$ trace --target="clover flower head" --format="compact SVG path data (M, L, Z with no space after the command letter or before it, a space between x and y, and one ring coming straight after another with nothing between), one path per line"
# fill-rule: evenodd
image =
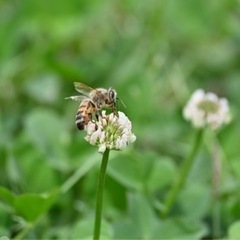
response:
M190 99L186 105L183 111L183 115L185 119L191 121L194 127L198 128L202 128L208 126L212 129L215 130L219 129L222 125L229 123L231 119L229 111L228 101L224 98L220 98L215 94L210 92L206 93L201 89L197 89L192 95Z
M102 111L102 116L95 122L89 122L86 128L87 134L85 138L89 143L93 145L98 146L98 152L103 153L107 148L110 149L121 150L127 147L129 143L133 143L136 139L136 136L132 132L132 125L130 120L126 116L123 112L118 111L118 116L113 113L106 115L106 111Z

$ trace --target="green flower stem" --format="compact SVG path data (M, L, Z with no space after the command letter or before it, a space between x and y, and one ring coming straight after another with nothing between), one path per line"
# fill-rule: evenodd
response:
M109 149L106 149L103 155L100 172L99 174L97 190L97 197L95 214L95 218L94 233L93 239L95 240L99 239L100 235L101 227L101 220L102 210L103 194L105 178L107 165L109 157Z
M221 234L221 213L220 200L218 199L214 199L213 202L212 218L213 218L212 226L213 230L212 229L213 235L213 239L219 239Z
M212 139L212 145L211 143L212 149L212 165L213 163L212 172L212 177L213 183L212 187L213 187L212 191L213 197L213 235L214 239L218 239L220 237L221 231L221 216L220 211L221 213L220 206L220 200L219 196L220 192L219 188L220 184L221 172L221 158L220 154L219 147L216 140L216 135L213 134Z
M195 141L193 145L193 147L188 157L184 162L180 169L178 177L176 178L176 182L175 182L170 190L170 191L166 198L164 206L165 206L162 216L165 217L168 215L171 210L174 203L175 202L178 195L185 182L188 175L190 169L195 158L200 147L203 133L203 129L200 129L197 133Z

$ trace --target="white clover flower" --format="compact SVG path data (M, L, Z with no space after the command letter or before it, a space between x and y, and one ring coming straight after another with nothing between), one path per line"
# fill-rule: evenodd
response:
M123 112L118 112L118 117L113 113L106 115L106 111L102 111L102 115L97 122L89 122L86 128L87 134L85 138L90 144L94 145L99 147L98 152L103 153L107 148L109 149L122 150L128 146L128 144L132 143L136 140L136 136L132 132L132 125L130 120L126 116Z
M230 122L231 118L230 116L228 103L227 99L223 98L218 98L216 94L209 92L210 93L206 93L201 89L197 89L192 95L190 99L186 105L183 111L184 118L187 120L191 121L194 127L201 128L208 126L212 129L215 130L219 128L224 124L226 124Z

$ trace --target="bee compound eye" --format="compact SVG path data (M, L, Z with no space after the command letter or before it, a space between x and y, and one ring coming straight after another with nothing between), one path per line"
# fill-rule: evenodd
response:
M115 98L115 92L112 90L110 90L109 93L109 98L111 102L114 102Z

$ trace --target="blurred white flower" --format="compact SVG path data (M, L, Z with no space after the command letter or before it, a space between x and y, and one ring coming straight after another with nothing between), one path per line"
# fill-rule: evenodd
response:
M218 98L216 94L209 92L210 93L206 93L201 89L197 89L192 95L190 99L186 105L183 111L184 118L187 120L191 121L194 127L201 128L208 126L212 129L215 130L219 128L224 124L226 124L230 122L231 118L230 116L228 103L227 99L223 98Z
M102 111L102 115L97 122L89 122L86 128L87 134L85 138L90 144L94 145L99 147L98 152L103 153L106 149L106 148L110 149L121 150L127 147L129 143L133 143L136 139L136 136L132 132L132 125L130 120L126 116L123 112L118 112L118 117L113 113L106 115L106 111Z

